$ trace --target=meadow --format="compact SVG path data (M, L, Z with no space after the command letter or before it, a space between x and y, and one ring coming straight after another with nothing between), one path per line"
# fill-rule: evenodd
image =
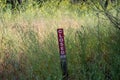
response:
M34 8L30 3L27 7L21 8L19 12L17 10L13 12L8 8L4 9L0 9L0 80L62 80L62 74L61 70L59 50L58 46L57 33L57 29L60 28L64 28L67 60L68 72L68 76L69 80L120 80L120 30L114 27L114 26L106 17L106 16L96 11L82 7L82 10L79 6L75 5L71 5L70 3L64 1L58 6L51 2L52 3L47 3L42 7L37 6L39 5L34 5Z

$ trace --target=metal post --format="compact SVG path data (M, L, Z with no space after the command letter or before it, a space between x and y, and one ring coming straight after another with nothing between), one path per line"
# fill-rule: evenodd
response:
M63 76L63 80L68 80L68 77L67 66L66 53L65 47L64 36L64 32L62 28L59 28L58 30L57 28L58 38L59 50L61 63L62 74Z

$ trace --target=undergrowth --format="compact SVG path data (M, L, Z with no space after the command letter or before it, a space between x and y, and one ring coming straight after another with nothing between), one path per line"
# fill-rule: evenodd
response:
M66 2L61 3L60 6L51 6L53 5L52 1L51 3L45 3L49 5L46 5L40 8L39 6L35 5L33 7L30 5L24 9L22 8L19 12L18 10L14 11L9 10L11 9L4 10L0 10L0 80L62 80L62 74L60 66L60 61L57 38L57 28L62 28L64 29L65 37L65 42L67 54L68 71L69 77L68 75L69 80L120 80L120 53L120 31L114 27L104 15L98 15L101 17L96 16L96 12L92 11L88 12L84 12L87 10L80 10L77 6L69 4Z

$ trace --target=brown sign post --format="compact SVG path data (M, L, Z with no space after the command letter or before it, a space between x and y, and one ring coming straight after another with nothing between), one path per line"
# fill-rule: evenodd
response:
M65 45L64 38L64 32L62 28L58 28L60 29L57 29L58 38L59 50L60 55L61 65L62 70L63 80L68 80L68 77L67 66L66 53Z

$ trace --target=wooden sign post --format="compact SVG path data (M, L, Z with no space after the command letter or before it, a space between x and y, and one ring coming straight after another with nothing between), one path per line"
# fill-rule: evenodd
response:
M66 53L65 47L64 36L64 32L62 28L58 29L57 30L58 37L59 51L60 55L61 65L62 70L63 80L68 80L68 77L67 66Z

